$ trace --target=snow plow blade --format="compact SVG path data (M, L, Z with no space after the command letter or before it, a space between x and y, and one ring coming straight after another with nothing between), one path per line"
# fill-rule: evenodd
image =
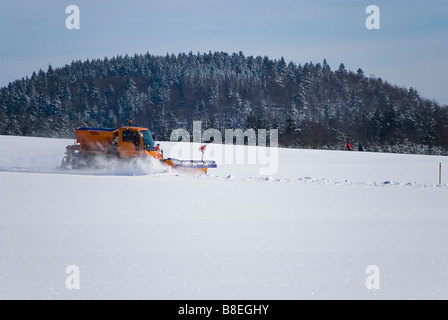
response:
M217 168L217 165L215 161L211 161L189 160L181 160L168 158L163 160L163 162L178 171L189 174L206 174L209 168Z

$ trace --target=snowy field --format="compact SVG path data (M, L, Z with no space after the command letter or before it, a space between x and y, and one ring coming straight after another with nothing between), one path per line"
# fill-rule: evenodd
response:
M271 150L243 147L246 156L242 164L237 164L235 147L209 146L207 158L219 161L219 169L210 169L207 176L188 176L176 174L153 162L111 163L105 168L93 170L63 171L58 168L69 140L48 139L0 136L0 299L275 299L448 299L448 159L443 157L352 152L279 149ZM176 156L177 144L162 143L166 155ZM182 145L192 151L192 158L200 159L197 145ZM442 186L438 185L439 163L443 164L444 175ZM251 152L257 155L255 164L248 164ZM260 175L269 166L270 175ZM270 158L268 163L262 154Z

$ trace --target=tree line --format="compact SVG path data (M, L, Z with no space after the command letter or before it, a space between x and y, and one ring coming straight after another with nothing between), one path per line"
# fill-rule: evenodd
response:
M161 56L146 54L74 62L61 68L48 67L47 71L40 70L25 78L12 82L0 89L0 134L48 137L73 137L75 128L81 126L115 128L127 124L130 118L137 125L150 128L160 140L169 140L171 131L180 127L191 131L193 121L202 121L204 129L215 128L222 132L226 129L278 129L280 147L342 149L347 140L365 145L366 150L432 154L448 154L448 108L421 97L415 88L401 88L375 77L367 77L360 67L356 72L346 69L342 62L337 70L332 70L327 62L298 64L280 59L246 56L242 53L209 52L202 54L184 53Z

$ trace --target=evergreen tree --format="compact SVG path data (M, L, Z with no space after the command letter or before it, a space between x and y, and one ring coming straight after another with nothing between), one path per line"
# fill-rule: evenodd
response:
M7 117L5 112L0 107L0 135L5 134L7 134L4 132L9 122L9 121L8 117Z
M9 117L9 120L4 133L7 135L18 136L22 135L22 132L19 124L16 118L17 117L13 115Z

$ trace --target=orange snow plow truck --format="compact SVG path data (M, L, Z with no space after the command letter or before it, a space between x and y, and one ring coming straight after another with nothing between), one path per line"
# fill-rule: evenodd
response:
M79 127L76 131L76 136L77 144L66 146L66 154L62 161L62 168L68 168L77 169L91 166L100 155L105 158L132 159L143 157L152 157L160 161L164 164L177 170L185 173L194 174L203 174L207 173L208 168L217 168L216 161L192 160L163 159L163 152L155 145L154 136L147 128L142 128L129 126L116 129L94 128ZM202 152L205 149L201 148Z

